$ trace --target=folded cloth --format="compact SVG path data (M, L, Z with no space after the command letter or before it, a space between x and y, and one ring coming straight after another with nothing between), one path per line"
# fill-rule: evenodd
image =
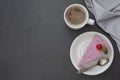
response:
M88 9L92 12L95 17L97 24L105 31L110 34L113 39L115 40L119 50L120 52L120 0L85 0L86 5Z

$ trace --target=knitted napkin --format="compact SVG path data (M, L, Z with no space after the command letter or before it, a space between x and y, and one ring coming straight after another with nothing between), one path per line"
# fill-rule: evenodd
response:
M95 17L97 24L105 31L110 34L113 39L115 40L119 50L120 52L120 0L85 0L86 5L88 9L92 12Z

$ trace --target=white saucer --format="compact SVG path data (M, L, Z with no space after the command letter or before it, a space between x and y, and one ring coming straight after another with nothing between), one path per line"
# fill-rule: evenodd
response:
M114 52L113 47L110 41L107 37L100 33L96 32L86 32L84 33L79 35L73 42L70 49L70 58L72 63L77 70L79 70L78 64L80 60L82 55L83 55L87 48L87 47L90 43L95 35L96 35L100 36L103 40L107 42L107 43L110 47L111 49L111 53L109 53L108 57L109 55L109 62L104 66L96 66L84 72L83 74L90 75L97 75L102 73L108 69L112 63L113 61L114 56Z

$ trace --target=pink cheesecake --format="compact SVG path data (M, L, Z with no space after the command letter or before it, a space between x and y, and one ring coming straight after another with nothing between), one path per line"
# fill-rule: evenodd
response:
M106 46L107 52L108 54L110 50L110 49L107 43L100 37L96 35L95 37L94 35L94 37L90 44L85 52L85 53L79 62L78 67L79 65L80 70L81 69L85 67L89 67L95 64L97 64L98 60L106 55L105 53L100 50L99 51L96 47L97 44L101 44L102 46Z

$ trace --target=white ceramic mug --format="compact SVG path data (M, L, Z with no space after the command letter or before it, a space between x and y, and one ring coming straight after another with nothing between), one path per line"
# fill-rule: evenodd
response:
M72 4L66 8L64 12L64 20L68 27L74 30L76 30L80 29L86 25L86 24L90 25L94 25L95 21L94 20L89 18L89 15L87 10L83 5L79 4ZM68 10L69 9L73 7L77 7L76 6L80 8L85 14L85 18L83 22L79 24L75 24L69 23L71 22L67 20L66 15L66 14Z

